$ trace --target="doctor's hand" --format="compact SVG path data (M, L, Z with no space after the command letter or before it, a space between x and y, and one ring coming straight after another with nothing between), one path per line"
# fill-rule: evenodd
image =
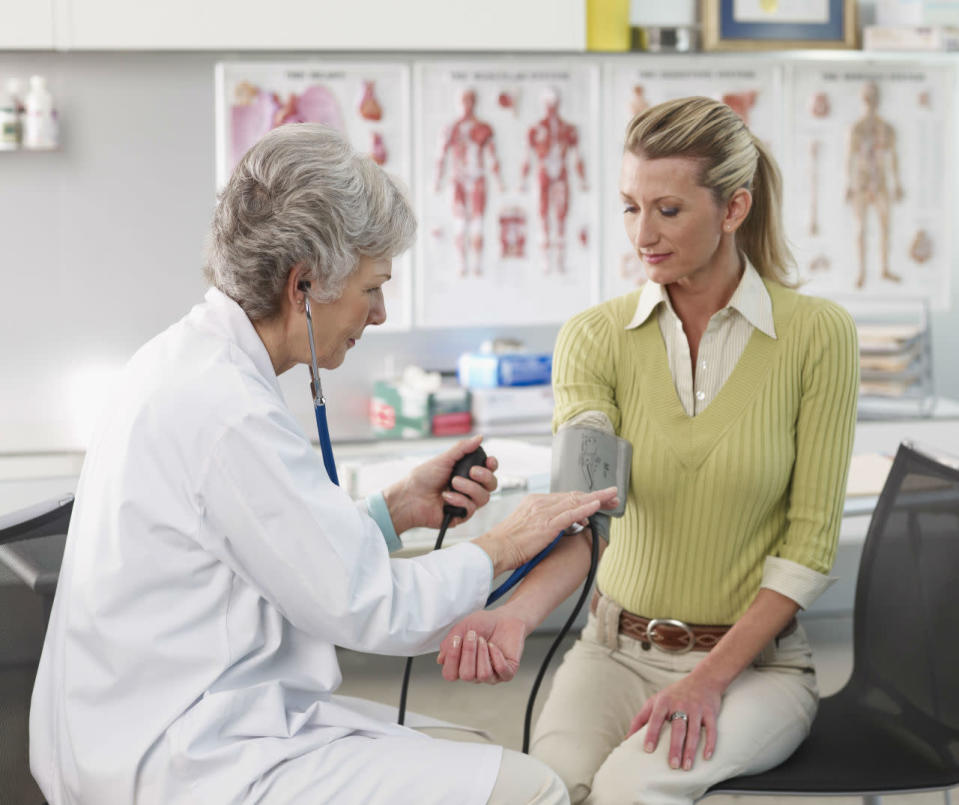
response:
M596 513L600 508L609 509L618 506L617 487L613 486L605 489L589 492L570 491L528 495L506 519L472 542L486 552L492 560L494 577L505 571L514 569L531 559L556 538L559 533L576 523L585 525L588 517Z
M405 478L384 491L384 497L395 529L399 534L413 527L440 528L443 518L443 507L446 503L466 509L467 517L453 519L454 525L468 520L476 510L486 504L498 483L494 473L499 465L495 457L488 457L485 466L471 467L469 478L457 476L451 481L454 491L450 492L447 488L454 465L459 459L476 449L482 440L482 436L478 435L460 441L441 454L418 466Z
M453 626L441 644L436 663L443 665L443 677L451 681L456 679L494 684L512 679L518 670L527 634L527 626L522 620L499 609L491 611L479 611L468 616Z

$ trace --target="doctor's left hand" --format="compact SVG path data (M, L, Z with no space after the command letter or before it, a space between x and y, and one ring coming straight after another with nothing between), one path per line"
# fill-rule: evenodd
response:
M443 517L443 507L446 503L467 509L467 517L454 519L455 524L470 518L476 510L487 503L498 482L494 473L498 466L497 459L488 456L485 467L478 466L471 469L469 478L457 477L452 480L453 492L448 491L447 487L455 462L477 448L482 440L481 434L458 442L446 451L415 468L408 476L383 492L397 534L414 527L440 528Z

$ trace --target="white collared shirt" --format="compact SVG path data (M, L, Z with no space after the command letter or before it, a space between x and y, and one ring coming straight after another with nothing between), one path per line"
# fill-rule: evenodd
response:
M734 370L755 330L759 330L767 337L776 339L771 298L758 272L747 260L740 282L726 306L712 316L700 341L695 374L692 367L689 345L682 323L673 308L665 287L651 281L647 282L640 295L636 311L626 329L638 328L657 310L658 323L665 343L670 372L680 401L687 414L692 417L701 413L712 402ZM792 561L770 556L765 560L762 585L793 599L805 610L835 579Z
M692 366L689 344L681 321L674 310L665 287L648 281L641 292L636 312L626 329L638 328L656 310L659 326L665 343L669 367L679 399L688 416L695 416L702 412L716 396L736 366L754 330L759 330L768 337L776 339L771 298L757 271L747 260L740 283L726 306L712 316L700 342L695 373Z

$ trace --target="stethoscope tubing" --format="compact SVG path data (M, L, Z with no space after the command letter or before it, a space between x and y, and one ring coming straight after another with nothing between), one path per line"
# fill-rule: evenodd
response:
M330 479L334 484L339 485L338 477L331 442L325 404L317 364L310 302L308 296L304 294L306 316L308 328L311 359L310 371L311 377L311 385L319 443L325 468Z

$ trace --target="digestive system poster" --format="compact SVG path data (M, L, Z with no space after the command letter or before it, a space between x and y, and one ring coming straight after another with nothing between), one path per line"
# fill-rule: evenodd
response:
M411 125L408 65L373 61L365 62L304 61L285 62L222 62L216 66L216 164L217 188L222 187L242 155L267 132L281 125L297 122L322 123L342 133L357 150L368 155L409 189L412 185L411 144ZM412 320L412 255L408 253L394 260L393 279L384 285L387 323L371 331L408 329Z

